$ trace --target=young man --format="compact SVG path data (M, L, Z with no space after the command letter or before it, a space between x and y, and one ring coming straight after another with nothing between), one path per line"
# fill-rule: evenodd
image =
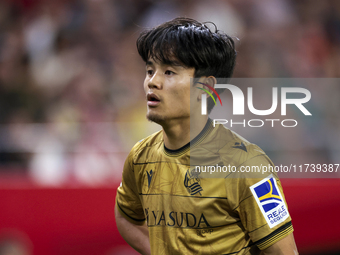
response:
M233 40L221 31L211 31L206 25L187 18L177 18L143 33L138 37L137 46L139 53L146 63L146 76L144 85L147 101L147 118L161 125L162 130L137 143L131 151L125 163L121 185L117 191L115 215L118 229L125 240L134 248L142 254L274 254L298 255L293 236L291 220L283 195L281 185L276 175L259 176L240 172L246 167L273 164L260 148L220 125L213 127L211 120L207 116L201 114L201 102L204 89L213 88L216 83L216 78L230 78L234 69L236 54ZM200 165L232 166L237 172L223 173L215 178L206 178L195 170L194 163ZM214 106L210 97L208 103L208 112Z

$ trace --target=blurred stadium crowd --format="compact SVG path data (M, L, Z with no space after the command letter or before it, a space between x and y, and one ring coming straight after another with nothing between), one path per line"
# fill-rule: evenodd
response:
M234 76L246 78L284 77L303 78L338 78L340 74L340 1L334 0L229 0L185 0L163 1L139 0L2 0L0 6L0 178L17 175L27 177L42 185L62 186L67 185L112 185L120 182L122 168L126 155L135 142L160 128L145 121L145 98L142 86L144 75L144 65L136 52L135 41L141 31L178 16L192 17L201 21L214 21L218 28L240 39L237 43L238 58ZM327 163L339 157L340 131L339 108L340 85L324 87L320 84L312 88L315 108L324 108L318 112L319 118L308 135L313 150L321 157L319 163ZM263 139L260 146L270 151L272 143L271 139ZM321 127L329 136L329 140L316 139ZM285 142L288 137L275 134L276 143ZM315 153L308 153L304 158L306 163ZM251 142L253 137L246 136Z

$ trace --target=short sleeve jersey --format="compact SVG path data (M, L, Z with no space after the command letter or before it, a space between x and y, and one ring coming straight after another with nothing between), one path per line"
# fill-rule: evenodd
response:
M235 133L221 125L213 126L210 119L199 135L187 145L177 150L169 150L164 145L163 136L161 131L154 134L136 144L131 151L125 163L121 184L117 191L116 204L118 209L123 216L132 223L142 225L146 221L149 231L149 236L152 254L259 254L261 250L266 248L293 232L293 228L283 193L280 181L274 171L261 174L249 172L264 167L268 170L273 169L273 164L264 152L257 146L250 143Z

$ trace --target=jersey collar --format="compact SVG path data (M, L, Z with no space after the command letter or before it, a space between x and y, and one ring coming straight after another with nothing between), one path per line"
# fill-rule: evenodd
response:
M206 124L200 133L191 141L179 149L173 150L168 149L164 144L164 150L163 150L166 155L172 157L178 157L183 155L189 151L190 149L190 147L192 147L196 146L204 140L206 136L210 133L213 128L213 121L209 118Z

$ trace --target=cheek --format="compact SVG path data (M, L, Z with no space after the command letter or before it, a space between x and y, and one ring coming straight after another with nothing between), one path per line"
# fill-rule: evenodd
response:
M179 106L183 108L183 107L188 108L190 105L191 98L191 94L190 87L188 86L183 86L181 90L178 91L178 93L177 98Z
M188 90L183 86L178 86L174 91L173 95L177 101L181 102L182 103L186 102L189 99L190 95L190 90Z
M144 90L146 93L148 90L148 80L146 77L143 84Z

